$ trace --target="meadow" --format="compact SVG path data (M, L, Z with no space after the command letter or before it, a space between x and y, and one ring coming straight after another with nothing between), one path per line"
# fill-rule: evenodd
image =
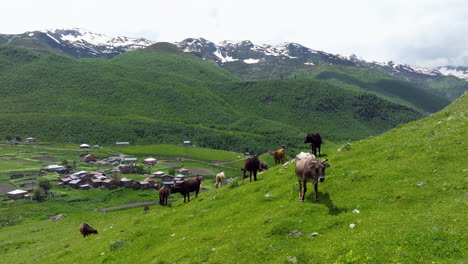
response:
M96 190L89 193L89 200L69 197L67 203L48 197L44 202L30 201L2 201L1 215L16 215L11 224L3 225L0 232L0 257L6 263L195 263L465 263L467 248L466 210L467 168L468 145L466 141L468 95L466 94L451 105L424 119L401 125L384 134L358 141L348 142L323 151L332 167L327 170L326 181L319 184L320 203L313 203L313 190L310 186L305 203L298 202L298 187L293 164L278 165L261 174L257 182L235 180L223 188L204 191L189 203L175 202L166 207L151 206L149 212L138 208L104 214L91 210L91 204L99 200L115 203L125 200L146 199L149 194L118 189L104 194ZM83 238L77 229L81 222L86 222L99 230L99 234ZM62 221L51 222L47 217L67 210L73 208Z

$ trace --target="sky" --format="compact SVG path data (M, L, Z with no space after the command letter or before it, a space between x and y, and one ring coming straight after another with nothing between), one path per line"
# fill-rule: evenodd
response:
M43 29L81 28L110 36L142 37L155 41L177 42L190 37L196 38L202 37L216 43L225 40L239 41L249 40L256 44L267 44L274 45L286 42L295 42L310 48L334 54L349 55L354 54L367 60L382 62L391 60L395 62L424 66L429 68L446 65L468 66L468 0L292 0L285 1L267 0L114 0L85 0L75 1L53 0L17 0L13 1L2 1L2 14L0 18L0 34L14 34Z

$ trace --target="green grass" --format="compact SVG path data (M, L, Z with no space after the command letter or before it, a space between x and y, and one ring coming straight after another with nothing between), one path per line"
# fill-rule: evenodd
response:
M146 155L164 156L168 156L184 158L189 158L201 161L230 161L237 160L241 154L229 151L221 150L215 150L207 148L200 147L186 146L181 146L166 144L162 144L158 145L153 145L131 146L126 147L116 148L115 149L123 153L137 155L141 156Z
M0 45L0 106L0 133L3 138L8 135L26 137L33 136L42 141L79 144L85 142L89 144L109 145L119 141L129 141L132 145L165 144L176 144L188 139L198 146L242 152L247 151L262 153L287 143L289 149L301 149L305 134L319 131L327 139L333 141L356 140L372 135L377 135L402 123L421 118L427 114L412 107L428 112L438 110L446 101L438 101L421 93L414 93L414 87L399 84L378 83L383 77L367 76L361 77L374 81L372 87L381 86L387 93L371 93L371 89L351 89L342 82L331 82L306 79L296 80L292 79L256 81L241 81L226 70L192 55L179 52L166 43L154 46L148 49L125 53L110 59L77 59L57 54L44 54L6 45ZM402 99L402 89L410 95Z
M64 219L56 223L35 218L25 224L7 225L0 233L0 250L3 261L22 263L203 263L290 263L293 257L298 263L465 263L467 250L466 207L467 172L466 161L468 150L466 141L468 98L467 94L440 112L422 120L402 125L382 135L351 143L335 151L326 153L332 167L327 170L327 180L319 185L320 203L313 203L313 192L310 188L305 203L299 203L297 183L293 165L275 167L259 176L259 181L253 183L236 181L223 188L204 192L187 204L176 202L167 207L154 206L146 213L139 208L105 214L83 210L87 205L77 208ZM17 209L27 211L33 204L52 208L56 202L49 200L45 203L26 201L5 205L1 209L15 215ZM99 235L81 238L77 226L84 221L99 230ZM96 198L99 194L112 199L110 195L97 190L89 195ZM122 200L127 193L118 190L113 194ZM303 234L299 237L287 235L296 229ZM60 206L48 214L56 214ZM129 195L127 200L135 200L134 196ZM314 232L320 233L315 237L309 236ZM353 213L354 208L360 210L359 214ZM418 186L424 180L427 184Z

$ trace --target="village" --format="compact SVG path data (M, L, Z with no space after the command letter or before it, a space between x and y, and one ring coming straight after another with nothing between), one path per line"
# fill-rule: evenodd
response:
M162 171L146 174L142 174L143 180L136 180L124 177L125 174L137 173L137 170L143 166L136 164L140 161L135 157L109 157L100 159L91 153L86 153L78 156L79 160L90 165L101 166L107 167L112 166L112 169L104 170L95 169L90 171L84 170L75 171L69 166L55 164L45 165L41 168L42 174L49 173L55 173L57 176L57 186L61 188L69 187L78 190L88 190L92 188L111 189L119 187L130 188L136 190L158 189L164 186L171 187L176 183L182 182L191 174L188 169L182 168L172 171L170 175ZM14 199L32 199L34 198L27 190L17 189L6 193L9 198ZM150 168L156 165L158 160L152 157L149 157L141 161L144 165ZM99 148L98 145L79 144L79 149L83 149ZM129 146L129 142L116 142L116 146L122 147ZM36 138L27 138L25 142L29 143L36 142ZM180 145L187 146L192 146L191 141L185 141Z

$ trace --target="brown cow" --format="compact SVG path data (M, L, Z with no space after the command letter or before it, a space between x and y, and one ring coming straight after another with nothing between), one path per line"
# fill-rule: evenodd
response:
M311 181L314 185L315 195L315 201L319 203L318 194L318 182L323 182L325 179L325 169L331 167L331 165L325 163L327 159L320 161L316 160L315 156L312 154L302 152L296 156L296 165L295 172L298 179L300 192L299 198L300 202L304 202L304 199L307 189L306 185L307 181Z
M240 170L243 170L243 181L245 177L246 179L246 171L249 171L250 175L250 183L252 180L252 173L254 177L254 181L257 181L257 173L260 169L260 163L259 159L257 155L253 156L244 160L244 168Z
M268 170L268 164L267 164L263 162L260 163L259 171L263 171Z
M162 207L163 206L167 205L169 194L170 196L170 189L168 187L164 186L159 189L159 203Z
M81 234L85 237L91 234L98 234L98 231L90 226L86 223L82 223L79 227Z
M188 198L188 202L190 202L190 192L196 192L196 197L197 197L200 190L201 182L204 178L201 176L196 176L185 181L174 185L171 190L172 193L179 193L183 195L184 197L184 203L186 202L186 198Z
M274 151L270 152L270 153L273 157L275 161L275 165L284 163L285 159L286 150L284 144L281 149Z

